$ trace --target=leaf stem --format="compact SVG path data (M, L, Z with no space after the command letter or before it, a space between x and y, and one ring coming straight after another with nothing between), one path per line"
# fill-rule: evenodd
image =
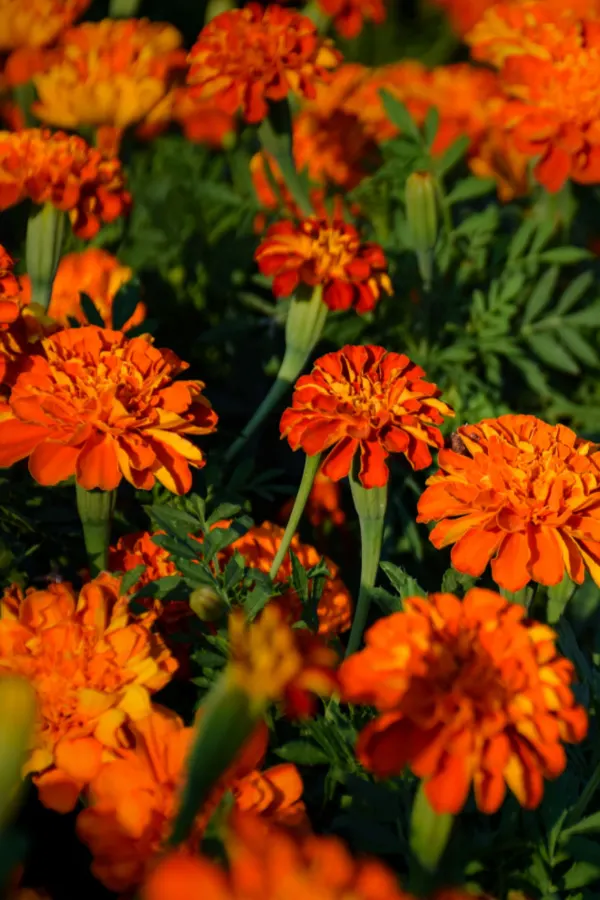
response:
M306 183L300 177L296 169L293 154L292 124L289 103L287 99L271 104L269 114L258 127L258 136L265 153L273 157L277 163L284 181L298 209L303 216L312 216L314 212L309 196Z
M303 475L283 537L269 573L271 580L275 578L288 550L310 494L319 465L321 454L306 457Z

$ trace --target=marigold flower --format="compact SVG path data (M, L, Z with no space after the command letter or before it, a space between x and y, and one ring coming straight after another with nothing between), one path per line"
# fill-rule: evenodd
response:
M227 113L234 114L240 110L248 123L258 123L268 115L268 103L285 99L289 91L310 98L315 97L315 84L328 78L328 70L336 67L342 57L329 41L320 38L314 25L308 17L274 4L264 9L254 1L241 9L224 12L211 20L201 32L189 56L190 68L188 80L200 98L211 99Z
M149 22L145 19L106 20L85 23L65 32L61 39L59 60L33 77L39 100L33 107L36 116L44 122L58 127L72 129L82 125L99 126L113 126L123 129L143 121L152 114L179 80L183 79L186 68L186 53L181 47L182 37L175 27L169 24Z
M293 451L301 448L310 456L330 450L321 469L324 474L335 482L348 475L355 453L360 453L360 481L365 488L381 487L387 483L389 474L386 462L389 453L403 453L414 469L423 469L431 464L430 446L443 447L443 439L438 427L446 416L455 415L449 406L440 399L441 392L436 385L425 380L423 370L412 363L407 356L387 351L380 346L348 346L316 359L312 373L301 377L296 383L292 406L284 411L280 425L282 436L287 438Z
M41 47L52 43L64 29L71 25L85 10L90 5L90 0L0 0L0 52L5 53L20 47Z
M88 807L78 815L76 832L93 853L92 873L110 890L121 891L135 888L154 864L170 832L179 802L179 795L186 778L186 762L194 735L194 728L185 728L181 719L168 710L155 706L150 715L131 724L130 728L134 741L132 747L121 751L120 758L105 764L91 783ZM227 790L232 790L236 804L243 810L263 815L276 821L289 821L293 806L298 821L305 816L301 801L302 781L295 767L285 764L262 773L255 771L265 756L267 731L260 728L213 790L208 802L198 815L184 851L190 854L197 845L210 818Z
M87 295L93 302L109 330L113 327L112 307L114 299L120 288L133 277L132 269L121 264L114 255L101 248L91 247L81 252L68 254L61 258L53 285L51 298L48 310L48 317L68 328L72 318L82 325L89 324L81 304L81 294ZM140 302L120 330L126 332L144 322L146 310L145 305ZM30 278L26 275L19 278L23 295L23 302L28 303L30 298Z
M319 0L320 7L326 14L332 17L334 25L341 35L349 39L356 37L361 31L365 21L371 21L378 25L382 24L386 18L386 9L384 0Z
M211 99L203 99L196 96L193 89L188 86L184 86L174 91L172 117L181 125L185 137L192 142L201 143L219 149L232 140L236 129L234 116L221 108L218 103Z
M356 228L342 220L337 212L332 219L309 217L296 224L288 220L276 223L269 228L255 255L260 270L264 275L274 276L272 289L275 297L287 297L292 295L301 283L313 288L321 284L323 291L322 300L331 310L347 310L354 306L359 314L373 310L383 291L392 294L392 285L386 270L387 264L382 247L372 242L362 242Z
M586 710L576 704L570 685L574 677L573 663L557 654L554 632L548 626L524 620L525 610L493 592L475 588L469 591L462 602L451 593L404 599L404 611L379 620L366 634L366 648L347 659L341 667L342 694L348 702L374 705L381 714L360 733L356 753L365 767L382 778L401 773L406 765L424 782L426 795L435 812L457 814L464 806L472 784L479 810L490 815L501 806L508 786L523 808L537 808L543 796L544 780L559 777L566 765L566 755L561 742L577 743L585 737L587 726Z
M29 589L24 593L16 584L7 589L0 603L0 672L10 672L28 677L36 692L39 705L39 721L26 772L33 772L42 803L60 812L71 811L81 790L99 771L103 760L119 749L123 739L122 728L131 717L148 714L149 693L161 689L169 680L177 665L160 639L150 631L156 617L150 613L134 618L129 614L127 598L119 596L119 580L103 572L98 578L84 586L78 596L69 583L54 583L44 590Z
M335 688L337 681L334 669L338 656L316 636L304 629L293 629L286 621L281 609L276 604L268 604L254 623L246 621L243 611L234 611L229 617L229 638L230 660L227 671L230 681L251 697L259 705L283 701L287 714L296 717L312 715L315 704L313 694L328 695Z
M0 328L6 328L18 318L20 311L20 289L19 282L13 270L14 265L14 261L5 249L0 244Z
M148 490L158 481L170 490L181 495L191 488L190 466L201 469L205 462L202 452L184 436L214 432L217 417L202 392L204 385L201 381L172 381L175 376L189 367L170 351L156 349L148 338L127 338L124 333L88 326L61 332L42 341L45 356L31 357L14 385L7 409L0 420L0 467L7 467L28 456L30 473L40 484L52 485L74 475L78 483L87 490L98 488L106 491L116 489L123 477L137 488Z
M436 548L452 545L452 564L461 571L480 576L491 559L492 577L499 586L512 591L520 590L531 580L546 585L558 584L566 572L573 581L582 583L586 567L600 586L600 514L594 505L600 496L600 454L596 445L580 439L566 426L549 424L529 415L508 415L459 428L460 452L450 449L441 450L438 459L440 470L430 477L418 504L419 522L439 521L429 537Z
M349 592L339 575L339 567L325 556L324 561L329 571L317 609L319 624L318 634L325 637L345 631L350 627L352 615L352 600ZM265 522L261 525L254 527L228 547L221 556L224 562L237 552L245 558L247 565L264 572L268 574L284 534L284 529L270 522ZM291 623L301 620L303 611L300 599L291 587L286 592L270 603L275 603ZM317 565L323 557L314 547L300 542L299 537L295 535L289 547L307 570ZM275 581L280 582L290 581L292 574L291 558L288 553L278 571Z
M28 198L40 205L49 202L59 209L68 212L74 233L79 237L89 239L97 233L102 223L110 222L130 211L131 195L125 190L123 173L120 160L104 158L98 150L92 148L80 137L59 132L53 133L44 129L26 129L17 133L0 131L0 210L4 210Z

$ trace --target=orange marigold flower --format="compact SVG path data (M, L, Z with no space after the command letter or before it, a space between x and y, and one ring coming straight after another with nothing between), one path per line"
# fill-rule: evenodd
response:
M0 244L0 329L5 329L10 325L18 318L20 311L20 289L19 282L13 271L14 261L5 249Z
M348 702L374 705L380 713L360 734L356 753L365 767L382 778L401 773L407 765L417 777L424 779L426 796L436 812L456 814L463 808L472 785L481 812L493 813L501 806L508 786L524 808L537 808L543 796L544 780L558 777L566 767L566 755L561 742L578 743L587 733L587 716L583 707L576 705L570 685L574 677L573 663L557 654L554 632L546 625L526 621L524 609L493 592L474 588L461 601L450 593L404 599L404 611L379 620L366 634L366 648L347 659L341 667L342 694Z
M337 680L334 670L337 659L336 653L325 645L320 638L305 629L293 629L287 622L281 609L276 604L268 604L257 620L249 624L242 611L234 611L229 617L229 640L230 660L227 671L229 679L261 707L269 703L283 701L287 715L303 718L312 714L315 707L314 694L329 695L336 686Z
M68 213L75 235L88 240L97 233L101 225L128 213L131 203L130 194L125 190L123 173L120 160L104 158L98 150L92 148L80 137L42 129L26 129L17 133L0 131L0 210L4 210L28 198L37 204L52 203L55 207Z
M253 2L241 9L224 12L210 21L201 32L189 56L190 68L188 80L200 98L212 99L227 113L234 114L240 110L247 122L258 123L267 116L269 102L284 100L290 91L308 98L315 97L315 84L328 78L328 70L334 68L342 58L330 41L320 38L315 26L307 16L274 4L263 10L259 4Z
M104 765L90 785L88 807L78 815L76 832L93 853L92 873L109 889L119 892L135 888L154 864L170 832L179 802L179 795L186 778L186 761L196 731L168 710L155 706L149 716L131 723L133 747L121 750L119 758ZM254 735L234 763L215 786L207 802L197 817L183 852L193 852L210 818L227 790L231 790L242 809L261 814L278 821L280 813L287 822L293 806L304 816L300 800L302 783L295 766L285 765L260 773L255 771L264 758L266 747L266 730L261 728ZM261 797L259 787L267 792Z
M181 126L186 138L191 141L204 144L216 148L221 148L233 139L235 131L235 120L233 115L223 110L218 103L211 99L203 99L196 96L194 90L187 85L174 91L174 98L172 116Z
M331 219L311 217L302 220L297 224L287 220L276 223L268 229L265 238L254 255L262 274L274 276L272 290L276 297L290 297L301 283L313 288L321 284L323 302L332 310L345 310L355 307L359 314L373 310L383 292L392 294L392 285L386 270L387 264L383 248L372 242L362 242L359 233L355 227L343 221L337 212Z
M480 576L490 561L493 580L500 586L513 592L521 589L531 580L546 585L558 584L566 573L575 582L582 583L586 567L600 586L600 513L596 507L600 494L600 453L596 445L578 438L575 433L564 425L550 425L529 415L507 415L458 428L458 449L443 449L438 456L439 471L430 477L418 504L419 522L439 521L429 537L436 548L452 545L452 564L460 571Z
M383 23L386 18L386 9L384 0L319 0L320 7L327 15L333 17L334 26L343 37L350 39L356 37L361 31L365 21L371 21L378 25Z
M114 490L123 477L137 488L148 490L158 481L168 489L181 495L191 488L190 466L197 468L204 466L204 454L184 436L206 434L215 430L217 417L202 392L204 385L201 381L172 381L187 366L172 351L156 349L147 337L129 339L121 332L90 326L62 331L42 341L45 356L31 357L16 381L9 400L9 406L0 419L0 467L7 467L28 456L30 473L40 484L52 485L72 476L86 489Z
M140 566L144 566L144 570L140 575L138 580L131 590L135 592L149 584L160 579L177 573L177 567L170 557L169 551L159 545L152 540L153 534L146 532L140 532L123 536L118 541L115 548L111 550L111 570L117 571L128 572ZM156 534L163 534L163 532L156 532Z
M293 451L301 448L309 457L329 449L322 472L336 482L348 475L356 452L360 454L359 478L364 487L371 488L386 485L389 475L386 460L390 453L403 453L414 469L423 469L431 464L430 446L443 447L443 439L438 427L446 416L455 415L450 407L440 399L441 392L436 385L425 380L423 370L412 363L408 356L386 351L382 346L348 346L316 359L312 373L297 379L292 406L284 411L281 422L281 436L287 438Z
M48 315L55 321L66 327L70 324L69 320L73 319L82 325L87 325L88 321L81 305L81 294L87 295L93 302L109 330L113 327L112 307L114 299L120 288L133 277L132 269L121 264L114 255L103 249L91 247L81 252L68 254L61 258L53 285ZM120 330L125 332L139 325L144 321L146 310L145 305L140 302ZM24 303L30 302L30 281L27 275L20 277Z
M90 4L90 0L0 0L0 52L5 53L20 47L40 47L53 43L62 31L69 26L81 15Z
M476 25L481 19L489 8L499 1L497 0L430 0L431 3L438 7L442 8L448 17L453 28L458 34L463 35Z
M54 583L44 590L29 589L24 593L16 584L7 589L0 603L0 671L23 675L30 680L36 692L39 705L39 721L26 772L33 772L42 803L62 813L72 809L82 788L97 774L103 761L118 749L123 740L122 728L131 717L148 713L149 693L161 689L170 679L176 664L160 639L150 631L156 617L150 613L134 618L129 614L127 598L119 596L119 580L103 572L98 578L84 586L78 596L69 583Z
M72 129L83 125L125 128L145 120L167 96L177 81L183 79L186 68L186 52L181 48L182 37L175 27L169 24L150 22L146 19L105 20L98 22L84 23L62 34L59 58L48 68L33 77L39 100L32 108L38 119L55 126Z
M324 561L329 571L317 609L319 624L318 633L322 636L330 636L347 630L351 624L353 603L350 594L339 575L339 567L325 556ZM283 537L284 529L270 522L265 522L260 526L254 527L228 547L222 555L223 561L229 559L235 552L239 552L246 560L246 564L268 574ZM299 537L295 535L289 547L305 568L310 569L319 564L323 557L314 547L300 542ZM275 601L286 617L292 622L300 621L303 611L301 601L291 587ZM290 557L288 553L278 572L275 581L280 582L290 581L292 576L292 567Z

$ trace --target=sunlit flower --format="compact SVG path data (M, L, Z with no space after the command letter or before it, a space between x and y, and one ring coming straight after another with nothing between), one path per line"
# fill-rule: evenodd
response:
M85 10L92 0L0 0L0 52L5 53L20 47L41 47L52 43L64 29L70 26Z
M468 159L470 170L479 178L493 178L495 182L499 199L503 202L508 202L514 198L527 195L530 189L530 159L524 154L518 151L510 137L501 127L490 127L485 135L473 150Z
M21 303L19 282L13 270L14 266L14 260L0 244L0 328L4 328L10 325L18 318L20 311Z
M437 548L452 545L452 564L460 571L481 576L491 559L492 576L498 585L512 591L519 590L532 580L545 585L559 584L565 574L578 583L582 583L586 567L600 586L600 454L596 445L578 438L572 430L562 425L549 425L531 415L505 416L458 428L459 448L441 450L438 459L440 470L430 477L418 504L419 522L439 521L429 537Z
M123 172L119 159L105 159L98 150L91 148L81 137L40 129L28 129L15 133L0 131L0 210L6 209L28 198L41 205L47 202L68 213L75 235L88 239L96 234L102 223L110 222L129 212L131 197L125 189Z
M42 341L45 356L31 357L15 384L0 423L0 466L7 467L28 456L30 473L40 484L52 485L73 476L84 489L115 490L123 477L137 488L149 490L156 480L178 495L191 488L191 466L198 468L204 466L204 454L185 436L211 433L218 419L202 392L204 385L199 381L172 381L188 367L169 350L157 350L147 338L128 338L121 332L88 326L65 330Z
M431 4L442 8L447 15L453 28L458 34L463 35L479 22L487 10L499 0L428 0Z
M133 618L129 612L127 598L119 596L119 580L105 573L83 587L78 596L69 583L55 583L44 590L28 589L24 594L17 584L6 590L0 604L0 671L23 675L30 680L36 692L39 705L39 722L26 771L34 773L41 800L47 806L61 812L72 810L82 789L97 774L103 761L119 748L123 740L122 728L130 718L148 713L149 693L160 689L169 681L176 664L159 638L150 631L156 616L150 613Z
M290 297L301 283L313 288L322 286L322 301L332 310L345 310L355 307L357 312L362 314L374 308L383 292L392 294L392 286L387 271L387 263L382 247L372 242L362 242L357 228L343 221L338 211L329 219L313 217L303 219L297 224L287 220L276 223L269 228L263 241L256 251L255 258L262 273L273 277L272 291L276 297Z
M319 0L319 5L326 14L332 17L334 25L341 35L349 39L356 37L361 31L365 21L371 21L378 25L383 23L386 18L386 9L384 0Z
M187 727L173 712L155 706L150 715L131 724L134 745L121 751L120 758L104 765L92 782L89 791L89 805L77 818L77 834L89 847L93 855L92 872L108 889L121 892L137 886L151 868L172 828L186 774L186 762L195 732L195 728ZM242 809L262 814L277 821L281 810L284 822L295 805L303 813L299 800L302 790L301 779L294 766L278 766L263 773L255 771L262 761L266 748L266 731L260 728L233 764L214 787L207 802L198 815L184 851L192 853L202 836L208 822L227 790L231 790ZM259 784L270 796L260 795Z
M339 483L333 481L319 470L316 475L303 513L314 528L322 528L328 524L340 528L346 521L346 514L342 505L341 489ZM293 503L293 498L282 509L280 515L281 521L287 522L292 509Z
M99 22L84 23L63 33L60 44L60 57L54 64L33 77L39 100L32 109L39 119L57 127L73 129L82 126L113 126L122 129L143 121L158 107L178 80L183 80L186 67L186 53L181 47L181 34L170 24L154 23L144 19L106 19Z
M198 97L192 87L185 86L175 90L172 114L172 118L179 123L186 138L192 142L201 143L216 148L221 148L233 139L236 128L234 116L222 109L218 102L212 99L205 99Z
M287 714L296 717L310 716L315 708L314 694L329 695L337 684L334 670L338 655L307 629L293 629L287 622L281 609L276 604L268 604L257 619L250 624L241 610L231 613L229 621L229 638L230 660L227 670L228 681L240 688L260 707L270 703L283 702Z
M263 8L257 3L249 3L246 7L217 15L204 27L188 58L191 64L188 80L201 98L214 100L226 113L234 114L240 110L247 122L258 123L268 114L268 103L285 99L289 91L310 98L315 97L315 85L328 77L328 70L335 68L341 57L330 41L320 38L312 21L298 12L274 5Z
M149 584L162 578L177 574L177 567L170 557L169 551L154 542L152 533L147 532L138 532L121 537L111 552L111 570L126 572L132 571L142 565L144 570L140 573L138 580L132 588L132 592L137 591Z
M319 623L318 633L322 636L330 636L348 629L351 625L352 603L350 594L339 575L339 568L328 558L323 559L329 571L317 608ZM283 537L284 529L269 522L265 522L261 525L251 528L247 533L230 545L222 555L224 562L236 552L243 556L248 566L268 574ZM300 542L297 534L292 540L290 548L306 571L318 565L323 557L314 547ZM294 589L291 587L275 601L284 614L292 623L303 618L302 604ZM290 557L287 553L274 581L279 582L290 581L292 576L292 567Z
M566 755L561 742L576 743L586 737L587 717L584 708L576 704L570 685L574 677L573 663L557 654L555 633L546 625L526 621L524 609L493 592L476 588L469 591L462 602L452 594L432 594L429 598L413 597L404 600L404 611L379 620L366 634L366 648L348 658L341 667L342 694L348 702L374 705L380 714L360 733L356 753L365 767L381 778L400 774L407 765L417 777L424 779L426 796L436 812L456 814L463 808L472 785L479 810L493 814L502 804L508 786L523 808L536 808L542 800L545 779L557 778L566 767Z
M292 406L282 414L281 435L287 438L293 451L301 447L308 456L330 450L322 467L323 473L335 482L348 475L355 455L360 455L359 479L365 488L385 486L389 475L386 459L390 453L403 453L414 469L424 468L432 463L429 447L443 447L443 440L439 428L445 416L454 416L453 410L440 398L441 392L436 385L425 380L423 370L412 363L407 356L387 351L382 346L348 346L318 358L310 375L302 376L296 383Z
M104 322L106 328L113 328L112 308L114 299L120 288L133 277L133 271L128 267L121 264L114 255L103 249L91 247L79 253L70 253L61 258L52 288L52 294L47 314L55 321L66 327L70 324L69 320L73 319L83 326L89 324L81 303L81 293L90 298ZM145 317L145 305L140 301L120 330L125 332L141 324ZM20 281L24 302L29 302L30 292L30 281L27 275L21 276Z

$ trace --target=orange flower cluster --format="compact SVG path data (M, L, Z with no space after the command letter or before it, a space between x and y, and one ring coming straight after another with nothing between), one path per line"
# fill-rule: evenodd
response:
M17 133L0 131L0 210L6 209L28 198L40 205L47 202L68 213L75 234L79 237L89 239L97 233L101 225L128 213L131 203L130 194L126 191L121 163L116 159L107 159L97 150L90 147L81 137L37 129L26 129Z
M319 0L319 4L324 13L332 17L335 27L343 37L350 39L358 36L362 29L365 21L371 21L378 25L383 23L386 18L385 0Z
M0 0L0 52L5 53L17 48L26 47L37 48L52 44L63 30L72 24L74 20L80 16L90 4L90 0Z
M418 504L419 522L439 521L429 537L436 548L452 545L452 564L461 571L480 576L491 559L493 580L501 587L513 591L521 589L531 580L546 585L558 584L566 573L575 582L582 583L586 567L600 586L600 454L596 445L578 438L572 430L563 425L551 426L531 415L508 415L459 428L460 452L450 449L441 450L438 459L440 470L430 477Z
M89 806L77 816L77 833L93 854L92 873L110 890L121 892L137 887L154 864L170 832L179 801L179 794L186 777L186 763L195 730L186 726L173 712L155 706L150 715L131 724L132 745L121 750L118 758L104 764L89 787ZM238 808L297 826L303 826L305 821L304 807L300 799L304 787L295 766L284 764L262 773L256 771L266 753L266 731L261 728L218 783L196 820L186 847L186 853L192 853L200 840L208 822L227 790L232 790ZM256 790L259 785L264 794Z
M74 319L81 325L89 324L81 304L81 294L87 295L93 302L109 330L113 327L112 307L114 299L120 288L132 278L133 272L130 268L121 264L114 255L103 249L91 247L81 252L68 254L61 258L53 285L48 315L51 319L65 327L69 327L69 320ZM144 321L146 310L145 305L140 301L121 330L125 332L140 325ZM30 303L30 281L27 275L20 277L23 302Z
M557 778L566 767L566 755L561 742L577 743L585 737L588 728L585 710L576 704L570 685L575 675L572 663L557 654L554 631L544 625L524 620L525 610L493 592L474 588L461 601L450 593L404 599L404 611L379 620L366 634L366 649L346 659L340 671L343 695L348 702L374 705L380 713L360 734L356 753L365 767L382 778L401 773L406 765L424 782L427 797L435 812L456 814L463 808L472 785L480 811L491 814L501 806L508 786L524 808L536 808L542 800L545 779Z
M598 126L600 106L594 86L600 76L600 25L596 3L590 18L576 19L573 10L560 4L529 2L517 7L512 4L500 4L491 9L470 37L474 55L499 67L501 85L507 99L494 112L493 125L506 135L516 152L528 159L537 160L534 171L536 179L551 192L559 190L568 178L581 183L600 182L600 130Z
M258 123L268 115L268 103L284 100L290 91L308 98L315 97L315 84L328 78L328 70L336 67L341 57L330 41L321 39L310 19L296 12L274 4L263 9L258 3L251 2L242 9L229 11L218 15L205 26L191 52L188 80L198 98L210 99L227 113L234 114L240 110L247 122Z
M16 584L6 590L0 604L0 672L11 672L26 677L35 688L39 705L39 722L26 770L34 773L41 800L47 806L60 812L69 811L75 806L79 793L98 773L104 760L118 751L124 740L123 728L130 719L148 714L150 693L160 689L169 681L176 664L159 638L150 631L156 616L149 613L133 619L129 612L127 598L119 596L119 580L105 573L83 587L79 596L68 583L51 584L46 590L29 589L24 593Z
M383 291L391 295L392 287L387 271L387 262L382 248L375 243L362 241L356 228L343 220L337 211L331 219L312 217L304 219L297 224L287 220L276 223L268 229L265 238L254 255L262 274L274 276L272 289L275 297L290 297L301 283L311 288L322 286L322 300L330 310L347 310L354 307L359 314L367 313L375 307Z
M91 326L65 330L42 341L44 356L30 357L15 383L8 404L0 416L0 467L7 467L28 456L30 473L40 484L53 485L74 475L84 489L115 490L123 477L139 489L150 489L156 480L175 493L186 493L191 487L190 465L197 468L204 466L203 453L184 436L206 434L215 430L217 417L202 392L204 385L199 381L173 381L174 377L188 367L170 351L156 349L147 337L128 339L123 333Z
M348 475L355 455L360 454L359 479L365 488L385 486L389 475L386 459L390 453L403 453L415 470L431 465L430 446L442 448L443 440L439 427L445 416L453 416L453 411L440 397L441 392L436 385L425 380L423 370L411 362L407 356L387 351L382 347L369 346L348 346L318 358L310 375L302 376L296 383L292 406L284 411L281 422L281 436L287 438L293 451L301 448L310 456L329 450L322 468L323 473L335 482Z
M177 81L183 79L186 68L186 52L181 48L182 38L177 29L168 24L152 23L145 19L114 20L106 19L100 22L86 23L67 31L62 35L57 59L34 78L39 100L32 109L42 121L58 127L73 129L82 125L111 126L121 129L162 116L161 104L170 103L169 92Z

